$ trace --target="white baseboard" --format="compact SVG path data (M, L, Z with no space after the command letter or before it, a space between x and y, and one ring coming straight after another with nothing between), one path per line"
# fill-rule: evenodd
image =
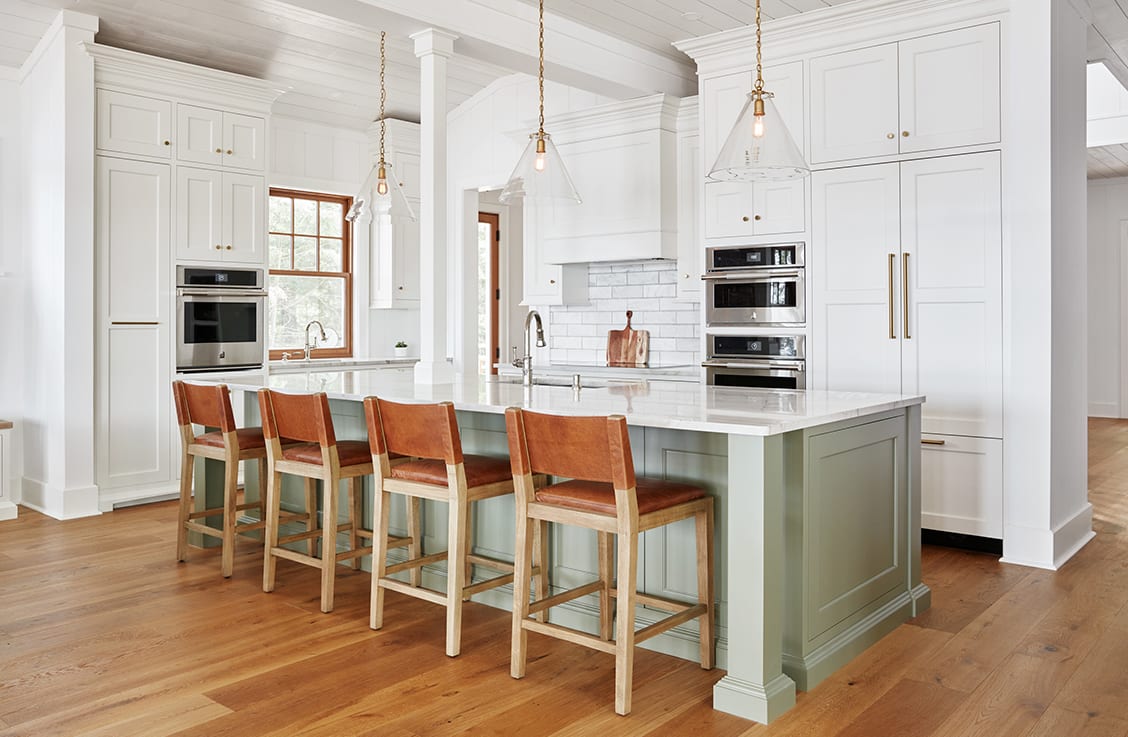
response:
M139 486L114 489L104 489L99 491L98 502L98 507L101 512L107 512L118 508L174 499L179 498L179 482L173 481L147 486Z
M1088 416L1092 417L1109 418L1120 418L1120 409L1118 403L1114 402L1088 402Z
M17 518L18 514L18 508L16 504L7 500L2 500L0 503L0 521L12 520Z
M1001 562L1053 570L1057 570L1096 535L1092 530L1092 506L1086 502L1075 514L1054 529L1043 529L1009 525L1005 527L1003 540L1004 552Z
M21 482L21 504L46 515L62 520L98 515L102 512L98 507L98 488L93 486L64 489L52 487L37 480L24 477Z

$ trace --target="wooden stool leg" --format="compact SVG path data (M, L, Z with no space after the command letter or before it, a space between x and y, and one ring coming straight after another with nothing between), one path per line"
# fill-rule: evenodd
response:
M267 514L267 492L268 480L267 476L268 472L268 466L266 458L261 458L257 460L258 468L259 492L258 500L259 520L265 522Z
M700 662L703 669L711 669L714 664L714 615L715 599L713 590L714 572L713 545L713 505L711 497L703 510L695 514L697 561L698 601L707 605L707 611L699 618L700 646Z
M598 542L598 570L603 586L600 592L600 637L606 641L611 640L613 629L612 591L614 584L614 574L612 558L613 548L613 539L611 533L603 532L597 532Z
M222 546L221 550L222 568L222 574L226 579L232 575L235 543L235 529L238 513L236 509L238 490L237 491L239 465L237 459L229 457L225 463L224 506L222 524Z
M465 559L467 543L467 519L469 512L469 503L466 499L465 490L461 490L457 498L450 501L448 515L447 588L446 645L446 654L451 657L457 656L460 651L463 590L465 583Z
M386 564L388 541L390 494L384 491L378 478L373 497L373 549L370 606L370 628L376 630L382 628L382 621L384 597L384 588L379 584L386 575Z
M192 503L192 489L194 465L194 458L185 451L182 454L180 489L178 512L177 547L177 561L186 561L188 545L186 524L188 521Z
M351 477L347 483L350 523L350 551L355 551L362 547L360 532L362 519L361 506L361 495L358 489L361 477ZM351 569L360 570L360 557L354 557L351 561Z
M471 501L466 508L466 526L467 530L466 543L463 553L464 564L463 577L464 587L473 583L473 565L468 556L472 553L474 537L474 505ZM469 601L472 596L468 593L462 593L462 601Z
M326 613L332 612L335 590L335 577L337 561L336 539L337 533L338 479L331 473L328 478L322 479L323 499L322 504L321 543L321 612Z
M518 679L525 677L527 654L527 633L522 624L529 614L529 590L533 549L533 525L540 522L528 518L523 507L518 503L513 587L514 597L512 612L511 643L511 676ZM542 576L547 576L547 566L542 564Z
M407 547L409 559L413 560L423 556L423 543L421 525L421 499L417 497L406 497L407 533L411 537L411 542ZM414 587L420 587L421 581L422 566L411 568L409 574L410 584ZM387 525L383 534L387 537Z
M306 532L312 532L317 529L317 479L306 478L305 483L306 513ZM308 552L311 559L317 555L317 538L311 536L306 545L309 549L305 552ZM326 510L322 509L320 513L324 516Z
M548 574L549 559L548 552L548 523L543 520L537 520L533 528L533 546L534 554L532 560L532 567L539 567L540 573L534 577L534 591L536 600L548 598L549 581ZM537 621L544 623L549 621L549 610L545 609L533 615Z
M631 708L631 695L633 683L634 623L637 578L637 551L638 535L637 531L620 529L617 541L618 545L617 614L616 631L615 710L620 715L629 715Z
M272 472L269 478L267 494L267 507L268 511L264 539L263 592L272 592L275 584L276 560L273 551L278 545L280 514L281 474L277 472Z

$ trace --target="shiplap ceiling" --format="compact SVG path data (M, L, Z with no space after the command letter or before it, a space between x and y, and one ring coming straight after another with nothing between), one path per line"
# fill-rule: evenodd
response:
M1110 71L1122 84L1128 87L1128 0L1091 0L1094 20L1089 32L1088 45L1088 56L1090 61L1103 61ZM1121 144L1088 148L1087 171L1089 179L1128 176L1128 146Z

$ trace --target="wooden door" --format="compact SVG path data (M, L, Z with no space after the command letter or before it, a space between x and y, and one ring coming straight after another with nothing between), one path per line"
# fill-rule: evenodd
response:
M814 58L810 61L811 83L811 139L810 162L819 163L897 154L899 149L897 44L886 44Z
M813 349L809 357L813 388L852 391L897 392L901 391L900 316L897 310L899 248L899 182L897 163L815 172L812 176L812 243L808 253L812 283L812 303L808 318L812 328Z
M488 319L489 333L487 339L488 346L489 366L488 373L492 375L497 373L496 363L500 361L499 340L500 289L499 270L500 215L492 213L479 212L478 217L479 226L487 228L488 252L489 263L487 269L489 276L487 282L487 292L485 300L489 311Z

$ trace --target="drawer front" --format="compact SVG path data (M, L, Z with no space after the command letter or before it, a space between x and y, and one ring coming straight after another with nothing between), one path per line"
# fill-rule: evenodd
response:
M922 528L999 539L1003 531L1002 470L1002 440L998 439L945 435L922 435Z

